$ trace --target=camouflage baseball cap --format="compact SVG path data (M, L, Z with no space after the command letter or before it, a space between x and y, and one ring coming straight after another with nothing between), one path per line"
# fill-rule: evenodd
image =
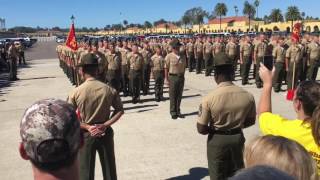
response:
M222 52L220 52L216 54L214 58L214 65L215 67L229 65L233 65L233 61L224 53Z
M66 159L71 155L77 152L80 146L80 124L78 120L73 106L64 101L56 99L44 99L35 103L26 110L22 119L20 126L20 133L25 150L30 159L36 162L43 163L52 163L62 161Z

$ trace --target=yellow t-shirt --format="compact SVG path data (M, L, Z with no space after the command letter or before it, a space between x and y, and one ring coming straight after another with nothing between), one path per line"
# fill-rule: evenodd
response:
M293 120L289 120L284 118L279 115L274 114L267 112L260 114L259 120L260 128L263 134L268 135L273 135L285 137L289 139L294 140L302 145L312 156L315 161L316 161L318 169L318 172L320 172L320 147L316 144L312 135L312 133L311 128L309 123L303 123L303 121L298 119Z

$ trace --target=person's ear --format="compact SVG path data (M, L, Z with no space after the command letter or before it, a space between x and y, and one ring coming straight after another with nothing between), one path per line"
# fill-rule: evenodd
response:
M23 143L21 142L19 146L19 152L22 159L26 160L30 160L30 159L25 150Z
M294 105L296 110L299 111L302 109L302 104L300 100L296 99L295 101L294 99Z

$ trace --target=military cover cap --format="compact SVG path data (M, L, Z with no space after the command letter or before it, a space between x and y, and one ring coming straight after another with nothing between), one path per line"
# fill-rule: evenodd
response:
M81 59L81 62L76 66L85 66L94 65L98 65L98 57L95 55L91 53L87 53L89 54L85 54Z
M97 39L93 39L91 43L92 46L98 46L98 40Z
M59 162L65 160L73 154L77 152L80 146L80 124L73 106L64 101L57 99L44 99L35 103L26 110L23 116L20 126L20 133L26 153L33 161L41 163L50 163Z
M214 60L214 66L216 67L228 65L233 65L233 62L224 52L220 52L216 54Z
M180 47L182 45L177 38L175 38L170 41L170 46L175 47Z

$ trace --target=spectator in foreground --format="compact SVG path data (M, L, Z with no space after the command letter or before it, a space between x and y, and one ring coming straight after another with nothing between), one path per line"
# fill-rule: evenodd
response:
M316 180L318 177L316 164L313 160L309 153L305 149L305 148L296 142L280 136L267 135L260 137L253 141L245 148L244 155L244 159L245 167L248 168L253 167L259 165L267 165L278 169L285 172L294 177L298 180Z
M25 160L30 160L32 165L33 172L35 180L56 180L60 179L67 180L79 180L79 169L78 152L83 143L83 139L80 132L80 125L73 107L64 101L55 99L46 99L37 102L27 109L21 122L20 129L20 133L22 140L19 149L21 157Z
M260 166L256 166L242 170L237 174L233 177L228 180L296 180L295 178L280 170L272 167L263 165L258 165Z
M279 115L273 114L272 111L271 96L273 72L269 71L263 64L261 66L259 74L264 84L258 108L260 128L263 134L267 134L286 137L286 138L297 141L299 143L309 152L317 163L318 167L318 172L320 165L320 133L320 84L315 81L305 81L301 83L296 89L293 102L293 106L296 113L297 119L293 120L289 120Z

